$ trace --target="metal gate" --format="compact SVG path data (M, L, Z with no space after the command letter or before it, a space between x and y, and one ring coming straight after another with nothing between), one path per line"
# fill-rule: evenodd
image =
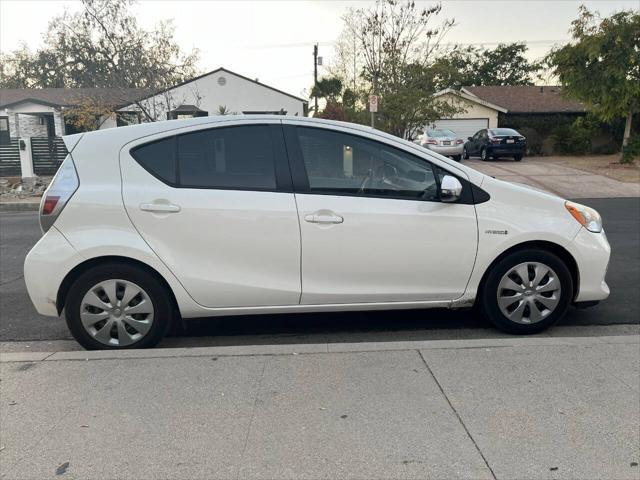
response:
M31 137L31 147L34 173L39 176L50 176L55 174L68 153L68 152L61 137Z
M21 176L21 167L19 145L19 138L9 138L8 140L0 142L0 177Z

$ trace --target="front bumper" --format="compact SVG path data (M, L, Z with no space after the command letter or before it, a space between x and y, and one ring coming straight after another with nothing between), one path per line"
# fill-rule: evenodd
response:
M574 299L575 303L600 301L605 299L609 296L610 290L606 282L605 278L610 258L611 249L604 232L598 233L594 233L590 232L584 228L581 228L577 235L567 248L577 262L579 275L577 295Z
M51 227L36 244L27 255L24 265L24 278L29 296L36 309L41 315L58 317L58 313L56 304L59 288L65 276L71 269L82 261L81 256L55 227Z

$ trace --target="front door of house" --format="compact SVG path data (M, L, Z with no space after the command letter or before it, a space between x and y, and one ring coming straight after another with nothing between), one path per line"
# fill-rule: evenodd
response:
M0 143L9 143L10 139L10 137L9 126L8 117L0 117Z

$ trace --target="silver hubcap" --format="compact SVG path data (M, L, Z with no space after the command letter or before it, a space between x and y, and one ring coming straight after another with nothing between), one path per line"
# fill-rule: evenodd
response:
M87 291L81 302L80 313L81 322L87 332L100 343L110 346L125 346L130 345L142 339L149 331L152 325L154 317L153 305L147 293L140 286L125 280L113 279L100 282Z
M502 313L508 318L516 323L529 324L540 322L554 311L560 301L561 291L560 281L554 271L548 266L538 262L526 262L515 266L505 274L499 282L497 294L498 305Z

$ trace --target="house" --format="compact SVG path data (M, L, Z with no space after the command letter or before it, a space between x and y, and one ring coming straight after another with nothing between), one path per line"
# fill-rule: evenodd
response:
M0 89L0 176L42 176L53 175L66 155L66 150L60 136L77 132L76 122L72 121L78 107L89 104L100 107L94 110L105 113L96 114L95 129L111 128L149 121L167 120L219 114L222 108L225 113L252 114L283 114L305 116L307 109L306 100L226 69L219 68L159 92L140 89L102 88L86 88Z
M561 87L555 86L485 86L471 87L467 86L457 90L450 88L439 92L434 95L441 100L464 109L464 111L450 118L437 120L434 124L439 128L449 128L463 138L473 135L477 131L485 128L506 127L521 128L524 123L531 123L530 118L537 118L541 120L561 118L565 121L572 121L576 118L585 114L586 110L582 104L565 98L561 94Z
M219 114L220 110L224 109L225 113L250 114L282 114L304 116L307 111L307 100L290 94L224 68L219 68L167 89L138 99L134 102L119 109L120 112L139 112L142 118L157 120L186 118Z
M74 89L60 88L46 88L42 89L0 89L0 176L49 176L54 174L67 153L60 136L77 132L71 120L75 109L88 102L97 102L107 107L114 109L148 93L146 90L132 89L78 88ZM113 114L104 116L95 123L100 127L122 125L120 115Z

